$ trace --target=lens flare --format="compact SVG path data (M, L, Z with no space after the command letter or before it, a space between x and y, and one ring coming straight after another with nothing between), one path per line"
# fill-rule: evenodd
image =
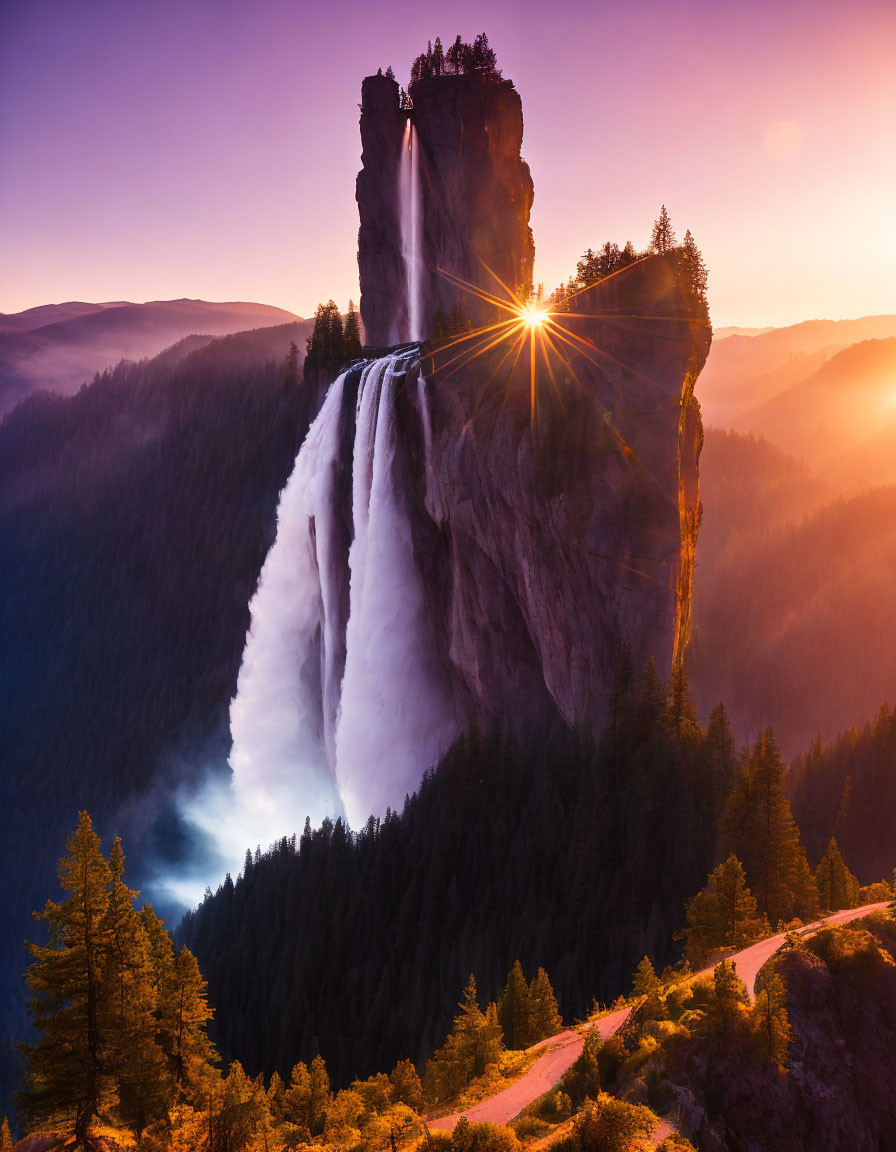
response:
M537 328L544 324L550 315L548 311L536 305L529 305L520 309L520 318L528 328L532 329Z

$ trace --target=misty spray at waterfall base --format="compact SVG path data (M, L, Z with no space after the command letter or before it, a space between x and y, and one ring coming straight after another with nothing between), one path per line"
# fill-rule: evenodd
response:
M399 390L406 391L419 416L421 442L429 443L426 381L419 376L419 350L415 345L350 368L336 379L307 435L279 503L276 540L264 564L250 608L251 622L230 714L232 785L206 791L189 806L188 818L214 840L225 863L236 871L247 847L263 846L327 817L344 816L354 828L402 803L461 730L449 678L439 659L421 575L416 562L406 500L408 485L406 451L398 435L395 404Z

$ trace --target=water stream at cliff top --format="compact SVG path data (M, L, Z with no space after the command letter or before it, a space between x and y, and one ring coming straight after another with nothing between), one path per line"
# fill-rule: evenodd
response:
M405 800L459 732L450 685L437 653L422 577L414 554L409 496L412 489L411 464L396 427L396 405L400 390L418 416L428 470L431 438L425 380L419 377L419 348L412 346L350 368L335 380L300 450L277 510L277 536L264 564L250 607L251 621L230 713L232 786L200 797L188 807L188 817L210 835L224 860L238 870L245 849L300 831L307 815L315 825L324 817L346 816L355 827Z
M419 166L419 152L416 131L409 118L406 122L399 166L399 200L402 253L404 258L407 290L407 332L404 338L413 341L425 339L422 329L422 213Z

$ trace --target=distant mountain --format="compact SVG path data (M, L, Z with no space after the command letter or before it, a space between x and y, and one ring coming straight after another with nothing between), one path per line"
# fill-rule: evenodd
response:
M76 318L107 309L130 305L127 301L96 303L89 303L78 301L71 301L66 303L37 306L14 314L0 314L0 331L28 331L51 324Z
M74 393L87 379L124 359L134 361L153 356L187 336L197 334L213 336L301 321L292 313L263 304L240 302L214 303L198 300L147 301L147 303L114 302L99 304L79 302L42 306L17 314L0 316L0 416L33 390L43 388L65 394Z
M700 378L698 389L705 424L727 427L744 411L762 404L808 377L838 352L851 345L863 341L896 337L896 315L882 315L842 321L814 320L783 328L774 328L754 335L740 334L721 335L731 329L723 329L715 333L710 355Z
M762 436L817 469L823 469L828 462L855 448L878 433L881 427L896 420L896 342L895 338L867 340L842 350L807 378L765 403L742 414L733 421L734 430Z
M720 328L713 328L713 334L714 340L720 340L734 335L747 336L751 336L760 335L773 330L773 326L763 327L754 327L728 326Z

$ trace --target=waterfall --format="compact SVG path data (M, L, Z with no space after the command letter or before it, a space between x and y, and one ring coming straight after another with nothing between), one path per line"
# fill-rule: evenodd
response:
M405 265L407 298L407 333L405 338L412 341L423 340L425 335L422 330L422 214L419 169L419 150L414 126L409 117L406 122L399 168L399 198L402 253Z
M336 743L336 777L347 814L353 822L382 811L386 804L398 805L418 785L423 771L438 760L458 731L450 683L438 657L421 576L415 559L407 496L410 487L396 430L396 390L407 384L409 372L396 357L378 363L362 387L355 444L353 503L355 534L349 558L351 573L351 606L347 632L347 654ZM369 412L376 408L376 421L365 417L369 391L376 387L379 394L370 398ZM358 465L369 460L372 466L369 471Z
M230 713L232 786L225 798L204 796L189 806L188 816L214 837L223 858L237 867L247 846L264 845L302 828L304 820L345 815L354 826L401 804L460 731L448 675L439 658L414 547L409 500L415 485L411 460L398 434L397 406L403 402L416 417L429 459L429 419L419 382L419 349L415 346L351 368L332 383L320 412L309 431L279 501L276 538L266 559L250 607L251 621Z

